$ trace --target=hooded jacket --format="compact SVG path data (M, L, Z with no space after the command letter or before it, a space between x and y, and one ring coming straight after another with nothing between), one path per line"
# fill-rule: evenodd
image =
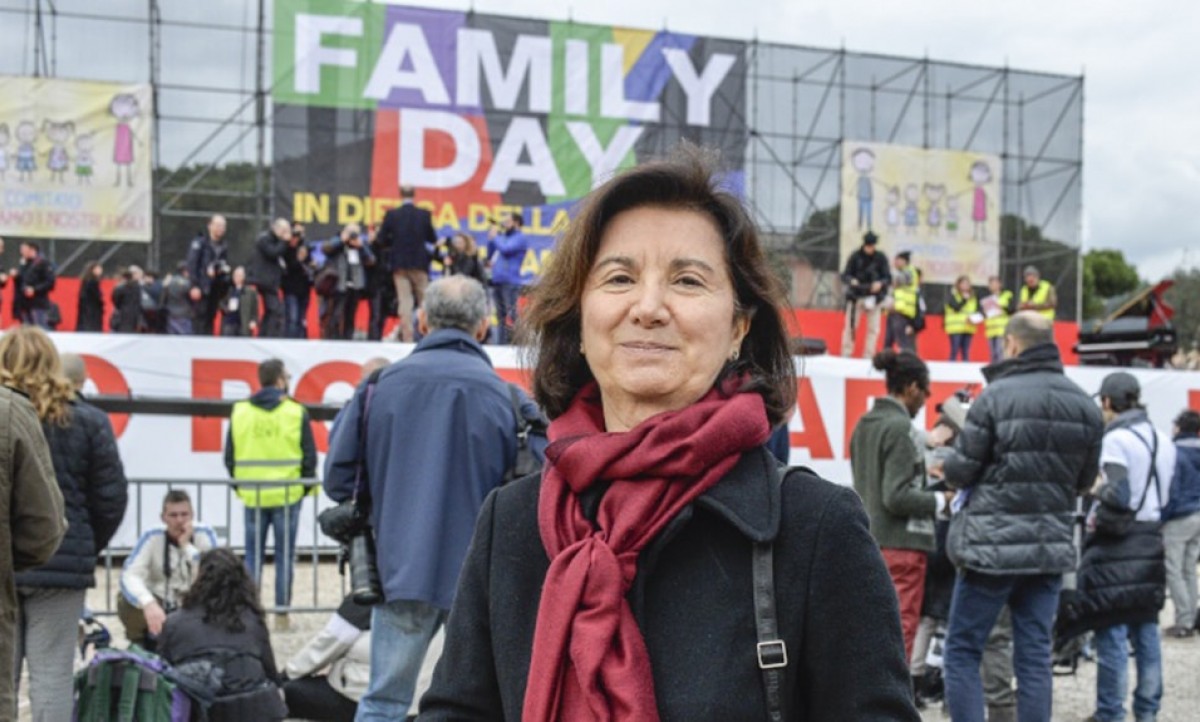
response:
M1200 436L1180 436L1175 437L1176 457L1176 464L1167 504L1163 511L1163 521L1187 517L1200 511Z
M302 422L301 439L302 460L301 465L301 478L312 478L316 475L317 454L313 432L307 411L305 411ZM287 395L287 391L276 387L269 387L261 389L250 397L250 403L267 411L275 409ZM225 466L232 477L235 469L234 444L231 429L227 431L224 456Z
M0 387L0 718L10 719L16 712L13 684L14 645L18 604L13 571L23 571L48 561L58 547L66 531L62 494L56 481L48 447L33 407L23 395L6 387Z
M1050 343L1029 348L1018 356L984 368L989 384L967 412L966 423L944 465L947 484L964 491L965 505L952 519L947 550L956 565L974 571L997 574L1060 574L1074 569L1076 562L1073 528L1076 496L1090 488L1097 477L1104 425L1100 411L1092 398L1065 376L1057 347Z

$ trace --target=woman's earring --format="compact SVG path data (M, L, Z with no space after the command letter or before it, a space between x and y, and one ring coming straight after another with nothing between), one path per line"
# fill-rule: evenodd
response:
M736 349L731 353L730 359L731 362L736 362L740 355L740 351Z

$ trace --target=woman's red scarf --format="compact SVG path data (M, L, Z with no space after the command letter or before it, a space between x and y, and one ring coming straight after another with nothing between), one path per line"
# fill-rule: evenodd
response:
M762 445L770 434L763 401L759 393L722 393L716 390L685 409L656 415L628 432L606 433L598 388L593 382L583 389L566 412L551 423L538 511L539 530L550 561L541 595L523 712L524 722L586 721L609 722L659 720L646 645L625 597L635 577L639 553L685 507L729 472L746 450ZM594 524L584 516L579 495L597 482L612 482L600 501Z

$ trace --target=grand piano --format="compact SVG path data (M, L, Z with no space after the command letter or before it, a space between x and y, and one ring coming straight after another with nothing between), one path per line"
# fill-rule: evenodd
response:
M1086 322L1081 325L1075 349L1081 364L1090 365L1162 367L1176 352L1178 348L1176 334L1171 322L1175 310L1164 300L1163 294L1175 283L1171 280L1165 280L1153 285L1147 285L1134 292L1110 301L1102 318Z

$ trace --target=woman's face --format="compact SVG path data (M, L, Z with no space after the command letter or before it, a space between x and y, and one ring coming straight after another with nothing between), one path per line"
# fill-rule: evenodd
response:
M616 419L628 428L655 414L688 406L709 391L726 361L737 351L749 328L749 319L735 315L735 296L724 252L724 243L714 222L705 214L686 210L645 207L625 211L614 218L606 228L581 298L582 351L600 388L610 432Z

